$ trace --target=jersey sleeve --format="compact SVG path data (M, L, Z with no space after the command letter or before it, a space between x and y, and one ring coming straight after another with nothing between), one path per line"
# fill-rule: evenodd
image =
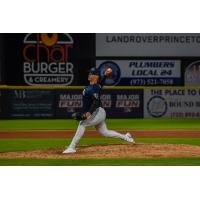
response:
M90 107L88 112L92 113L100 106L100 102L99 89L94 89L91 94L92 99L92 103Z

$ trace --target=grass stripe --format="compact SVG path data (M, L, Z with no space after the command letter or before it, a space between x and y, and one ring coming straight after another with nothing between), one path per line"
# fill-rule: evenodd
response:
M198 158L149 158L147 159L66 159L68 160L62 159L0 159L0 166L200 166L200 159Z
M38 149L57 148L63 148L69 144L71 140L71 139L0 139L0 153L6 152L21 151L25 151ZM200 140L199 138L191 139L179 139L175 138L171 139L166 138L162 139L156 138L141 138L136 140L137 143L149 143L170 144L185 144L196 145L200 146ZM115 144L119 144L124 142L118 139L106 138L84 138L80 141L79 145L81 146L88 145Z
M130 129L147 130L164 130L162 129L168 130L172 129L177 130L175 129L196 130L200 130L200 118L196 118L198 119L107 119L106 122L109 128L112 129L126 130ZM0 130L61 130L76 129L78 125L78 122L74 120L67 119L65 120L0 120Z

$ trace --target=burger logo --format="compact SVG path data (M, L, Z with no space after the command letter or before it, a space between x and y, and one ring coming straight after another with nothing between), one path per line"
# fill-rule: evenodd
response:
M54 33L50 34L44 33L39 34L27 34L24 39L23 56L24 61L23 63L24 81L29 85L70 85L73 81L74 77L73 68L73 64L69 60L69 53L71 48L73 48L73 41L72 37L68 34L60 34Z

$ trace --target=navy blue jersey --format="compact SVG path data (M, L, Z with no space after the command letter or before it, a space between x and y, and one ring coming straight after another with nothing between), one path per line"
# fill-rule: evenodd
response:
M83 91L83 113L84 113L88 112L93 113L97 108L102 106L100 98L101 91L103 84L105 80L105 78L103 78L99 83L91 85L91 84L85 87Z

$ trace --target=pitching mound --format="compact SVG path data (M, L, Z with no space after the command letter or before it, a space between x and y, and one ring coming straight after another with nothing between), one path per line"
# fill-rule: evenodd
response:
M0 158L28 158L57 159L61 159L82 158L80 159L94 158L98 159L103 158L160 158L169 157L173 158L180 157L200 157L200 146L173 144L137 144L133 145L122 144L118 145L106 145L79 147L77 153L73 154L62 154L63 149L51 149L39 150L14 152L4 153L0 153Z

